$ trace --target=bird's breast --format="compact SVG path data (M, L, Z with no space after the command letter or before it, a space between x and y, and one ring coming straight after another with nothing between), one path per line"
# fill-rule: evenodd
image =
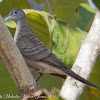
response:
M30 68L35 70L39 69L43 69L43 71L41 73L47 74L45 73L51 74L53 73L58 74L65 75L67 74L57 68L44 62L38 61L33 60L35 61L32 60L32 61L29 59L25 58L25 60L29 68L30 66Z

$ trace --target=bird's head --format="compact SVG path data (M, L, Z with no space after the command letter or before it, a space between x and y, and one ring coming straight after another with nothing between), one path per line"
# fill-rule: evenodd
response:
M23 10L19 8L14 8L16 9L11 10L9 14L5 20L6 21L10 19L15 21L16 22L19 20L21 20L25 18L25 14Z

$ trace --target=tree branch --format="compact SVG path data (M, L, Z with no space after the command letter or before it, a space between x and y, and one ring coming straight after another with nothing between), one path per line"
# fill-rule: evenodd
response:
M54 14L50 3L49 0L45 0L49 13L52 15Z
M38 3L34 0L27 0L32 7L37 10L44 11L45 9L44 3L36 4Z
M5 25L5 23L4 23L2 18L0 14L0 53L5 63L6 64L9 71L14 81L19 93L21 96L22 98L24 94L31 95L35 92L33 91L37 91L38 90L38 86L35 80L36 79L33 79L32 75L27 66L26 63L23 58L22 55L21 55L19 50L14 42L12 37L9 31Z
M79 53L75 62L72 68L73 71L81 76L86 79L88 79L96 62L100 51L100 13L99 10L96 14L95 18L88 34L86 38L83 42L80 49ZM84 84L68 76L60 92L60 96L66 100L77 100L79 98L83 91L84 85Z

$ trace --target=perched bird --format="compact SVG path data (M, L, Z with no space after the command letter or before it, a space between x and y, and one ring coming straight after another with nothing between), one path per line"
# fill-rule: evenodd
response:
M32 31L29 25L28 25L24 11L18 8L14 8L16 9L11 10L8 16L5 20L9 20L10 19L15 21L16 23L16 31L15 33L14 40L18 47L25 60L27 64L30 68L35 69L35 72L32 73L39 73L41 74L39 78L38 79L44 74L46 73L49 74L55 75L65 79L67 75L68 75L84 83L85 84L95 88L99 89L98 87L91 83L75 73L71 70L60 60L41 42Z

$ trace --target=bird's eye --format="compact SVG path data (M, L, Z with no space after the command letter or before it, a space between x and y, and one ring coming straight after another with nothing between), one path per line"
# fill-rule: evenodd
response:
M15 11L15 15L16 14L19 12Z

